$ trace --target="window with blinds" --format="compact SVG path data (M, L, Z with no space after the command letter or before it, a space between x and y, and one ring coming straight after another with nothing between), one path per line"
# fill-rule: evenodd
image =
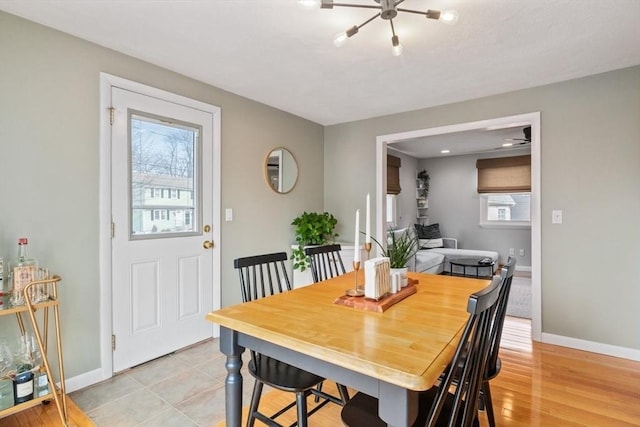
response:
M391 155L387 155L387 194L398 194L401 192L400 181L400 176L401 158Z
M480 226L508 228L514 227L523 228L530 227L531 221L531 155L486 159L478 159L476 163L478 177L477 190L479 194L480 214Z
M477 189L478 193L498 193L531 192L531 155L518 156L486 159L478 159L476 163L478 179L477 180Z

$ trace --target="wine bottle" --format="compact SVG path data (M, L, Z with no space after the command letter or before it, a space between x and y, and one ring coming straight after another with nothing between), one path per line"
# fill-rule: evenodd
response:
M28 258L27 253L27 249L28 239L23 237L18 239L18 257L12 264L10 268L10 273L11 277L10 281L11 289L11 303L14 305L22 305L25 303L24 299L23 290L26 285L35 280L35 275L37 267L37 264L35 260Z
M16 375L14 381L14 402L16 405L33 399L34 395L34 389L33 374L30 370L26 370L23 372L21 372Z

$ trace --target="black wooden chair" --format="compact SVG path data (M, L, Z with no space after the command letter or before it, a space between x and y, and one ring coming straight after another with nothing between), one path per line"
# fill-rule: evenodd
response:
M347 273L346 272L340 253L341 249L341 245L337 244L309 247L304 249L305 255L309 256L313 282L316 283ZM336 383L340 396L340 400L345 404L349 399L348 389L343 385ZM318 384L317 391L322 391L322 384ZM317 395L315 401L320 400Z
M501 268L500 279L502 283L494 321L491 331L491 344L486 368L479 398L479 410L485 410L490 427L495 427L495 417L493 409L490 386L489 381L496 377L499 373L501 369L501 361L498 356L499 352L501 338L512 280L515 269L516 259L509 256L507 263ZM457 377L461 367L454 375L454 384L457 384Z
M490 351L480 395L480 408L485 409L490 427L495 427L495 418L492 404L490 386L489 382L499 374L501 369L501 360L499 357L500 344L511 286L516 263L516 259L510 256L507 262L501 270L500 277L502 284L492 332Z
M345 274L346 272L340 253L342 247L338 244L327 245L304 248L305 254L310 258L310 266L314 283L329 279L339 275Z
M496 314L502 283L500 277L495 277L492 281L491 285L469 297L467 308L469 315L459 343L455 351L452 361L438 385L419 395L419 406L418 417L412 426L478 426L478 402L491 345L491 333ZM378 400L361 392L355 395L343 408L341 414L343 423L349 427L382 427L387 425L377 416ZM459 384L450 392L457 373ZM455 368L460 366L464 368L459 371Z
M338 399L315 389L317 385L321 384L324 378L259 353L252 350L248 370L255 380L247 422L247 426L253 426L257 418L269 426L280 426L274 419L297 405L297 422L291 426L306 427L308 417L329 402L344 404ZM234 266L239 272L243 303L291 290L291 284L289 280L285 264L287 257L286 252L282 252L234 259ZM259 404L264 384L283 391L295 393L296 400L269 417L258 411ZM322 397L323 401L311 410L307 410L307 397L311 394Z

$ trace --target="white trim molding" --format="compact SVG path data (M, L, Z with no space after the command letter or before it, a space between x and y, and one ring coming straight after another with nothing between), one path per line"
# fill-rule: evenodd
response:
M532 295L532 340L541 341L542 316L541 299L541 196L540 192L541 146L540 135L541 117L540 112L532 112L511 116L501 117L478 121L415 130L376 136L376 216L377 220L376 229L377 235L385 235L385 224L384 220L386 211L386 161L387 143L397 142L397 141L487 128L492 127L509 125L513 123L529 123L531 127L531 259Z
M102 368L100 368L66 379L65 382L65 389L67 393L70 393L82 389L100 382L105 380L111 377L112 375L105 377Z
M581 350L636 361L640 361L640 350L623 347L607 344L590 341L569 337L546 333L542 333L542 342L549 344Z

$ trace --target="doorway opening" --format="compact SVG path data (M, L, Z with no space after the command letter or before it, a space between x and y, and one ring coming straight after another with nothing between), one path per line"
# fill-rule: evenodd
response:
M531 338L535 341L541 341L541 212L540 189L540 112L528 113L485 120L402 132L378 136L376 140L376 218L378 218L375 232L379 235L384 235L386 230L386 195L387 145L404 141L477 130L482 130L512 126L514 123L531 125L530 143L531 157Z

